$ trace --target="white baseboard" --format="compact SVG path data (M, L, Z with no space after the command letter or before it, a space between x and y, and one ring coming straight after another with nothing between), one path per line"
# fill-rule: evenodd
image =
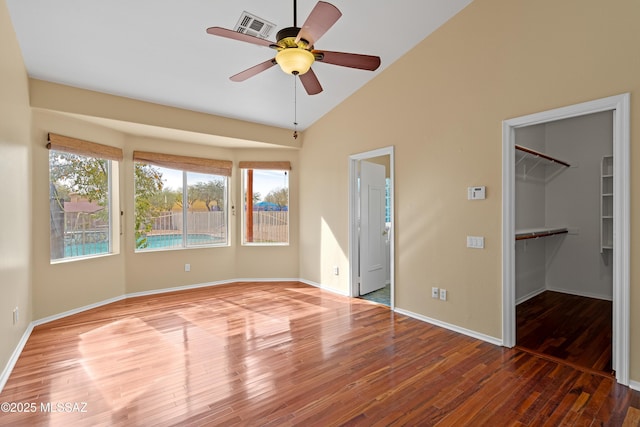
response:
M539 295L547 290L546 288L541 288L521 297L517 299L516 300L516 305L518 305L531 299Z
M208 287L230 284L245 282L258 282L262 283L269 282L300 282L329 291L343 295L348 295L346 293L336 289L325 287L317 283L298 278L239 278L210 282L187 285L144 291L134 292L111 298L98 302L33 321L33 326L37 326L43 324L79 313L128 298L140 297L187 290Z
M538 289L526 295L521 297L516 300L516 305L518 305L529 300L538 295L546 291L550 291L579 296L610 301L612 301L612 297L603 295L586 292L556 288L547 287L547 288Z
M425 322L474 338L499 346L503 346L503 340L493 337L474 331L451 324L435 319L405 310L397 308L394 311Z
M546 290L562 293L579 296L609 301L613 301L612 296L608 295L602 295L593 293L578 291L580 290L572 290L557 288L547 287Z
M4 368L0 377L0 393L1 393L21 353L29 338L34 326L32 321L26 329L17 345L7 363Z
M631 380L629 382L629 387L634 390L639 391L640 391L640 382Z
M32 321L31 324L35 327L44 324L76 314L92 309L96 308L115 302L125 299L128 296L124 295L111 298L102 301L77 308L43 318Z
M222 285L229 284L246 281L248 281L244 279L238 280L227 280L211 282L196 284L179 286L168 288L157 289L145 291L134 292L123 295L123 298L132 298L144 296L156 295L173 292L195 289ZM254 281L261 281L263 280L256 279Z
M349 297L349 293L335 288L332 288L324 286L322 284L304 279L297 279L299 282L312 286L340 295Z

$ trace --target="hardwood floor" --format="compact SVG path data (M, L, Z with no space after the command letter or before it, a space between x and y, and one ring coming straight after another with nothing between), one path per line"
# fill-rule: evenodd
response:
M337 295L299 283L240 283L124 300L42 325L34 329L0 397L0 401L35 405L34 413L0 413L1 425L95 426L100 425L195 425L328 426L341 425L386 426L390 425L453 426L623 425L625 417L633 423L640 411L640 394L616 383L611 377L595 375L518 350L499 347L398 314L381 305ZM49 408L64 409L52 413Z
M549 291L545 292L517 306L516 311L517 325L516 340L519 347L561 359L569 363L612 374L612 302L603 300Z

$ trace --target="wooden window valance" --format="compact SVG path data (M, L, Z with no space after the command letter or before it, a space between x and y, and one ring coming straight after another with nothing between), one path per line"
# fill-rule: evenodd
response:
M281 170L291 170L291 165L289 161L239 161L239 168L244 169L258 169Z
M133 156L134 161L151 164L162 167L187 171L225 176L231 176L232 168L233 164L232 161L201 158L149 152L139 151L134 151Z
M105 145L65 136L52 133L48 133L48 139L47 148L79 155L104 159L108 160L123 161L123 151L119 148Z

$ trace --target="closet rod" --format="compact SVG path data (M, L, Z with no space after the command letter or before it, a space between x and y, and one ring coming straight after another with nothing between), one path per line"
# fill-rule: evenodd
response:
M535 156L543 158L549 161L557 163L570 168L570 164L568 163L540 152L534 150L529 148L518 145L514 145L516 149Z
M551 236L556 235L568 233L568 229L555 229L557 230L552 230L536 232L528 232L520 234L516 234L515 241L522 240L532 239Z

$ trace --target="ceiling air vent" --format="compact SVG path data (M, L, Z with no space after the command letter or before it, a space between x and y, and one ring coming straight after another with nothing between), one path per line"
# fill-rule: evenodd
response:
M234 28L235 31L264 39L268 39L275 26L275 24L244 11Z

